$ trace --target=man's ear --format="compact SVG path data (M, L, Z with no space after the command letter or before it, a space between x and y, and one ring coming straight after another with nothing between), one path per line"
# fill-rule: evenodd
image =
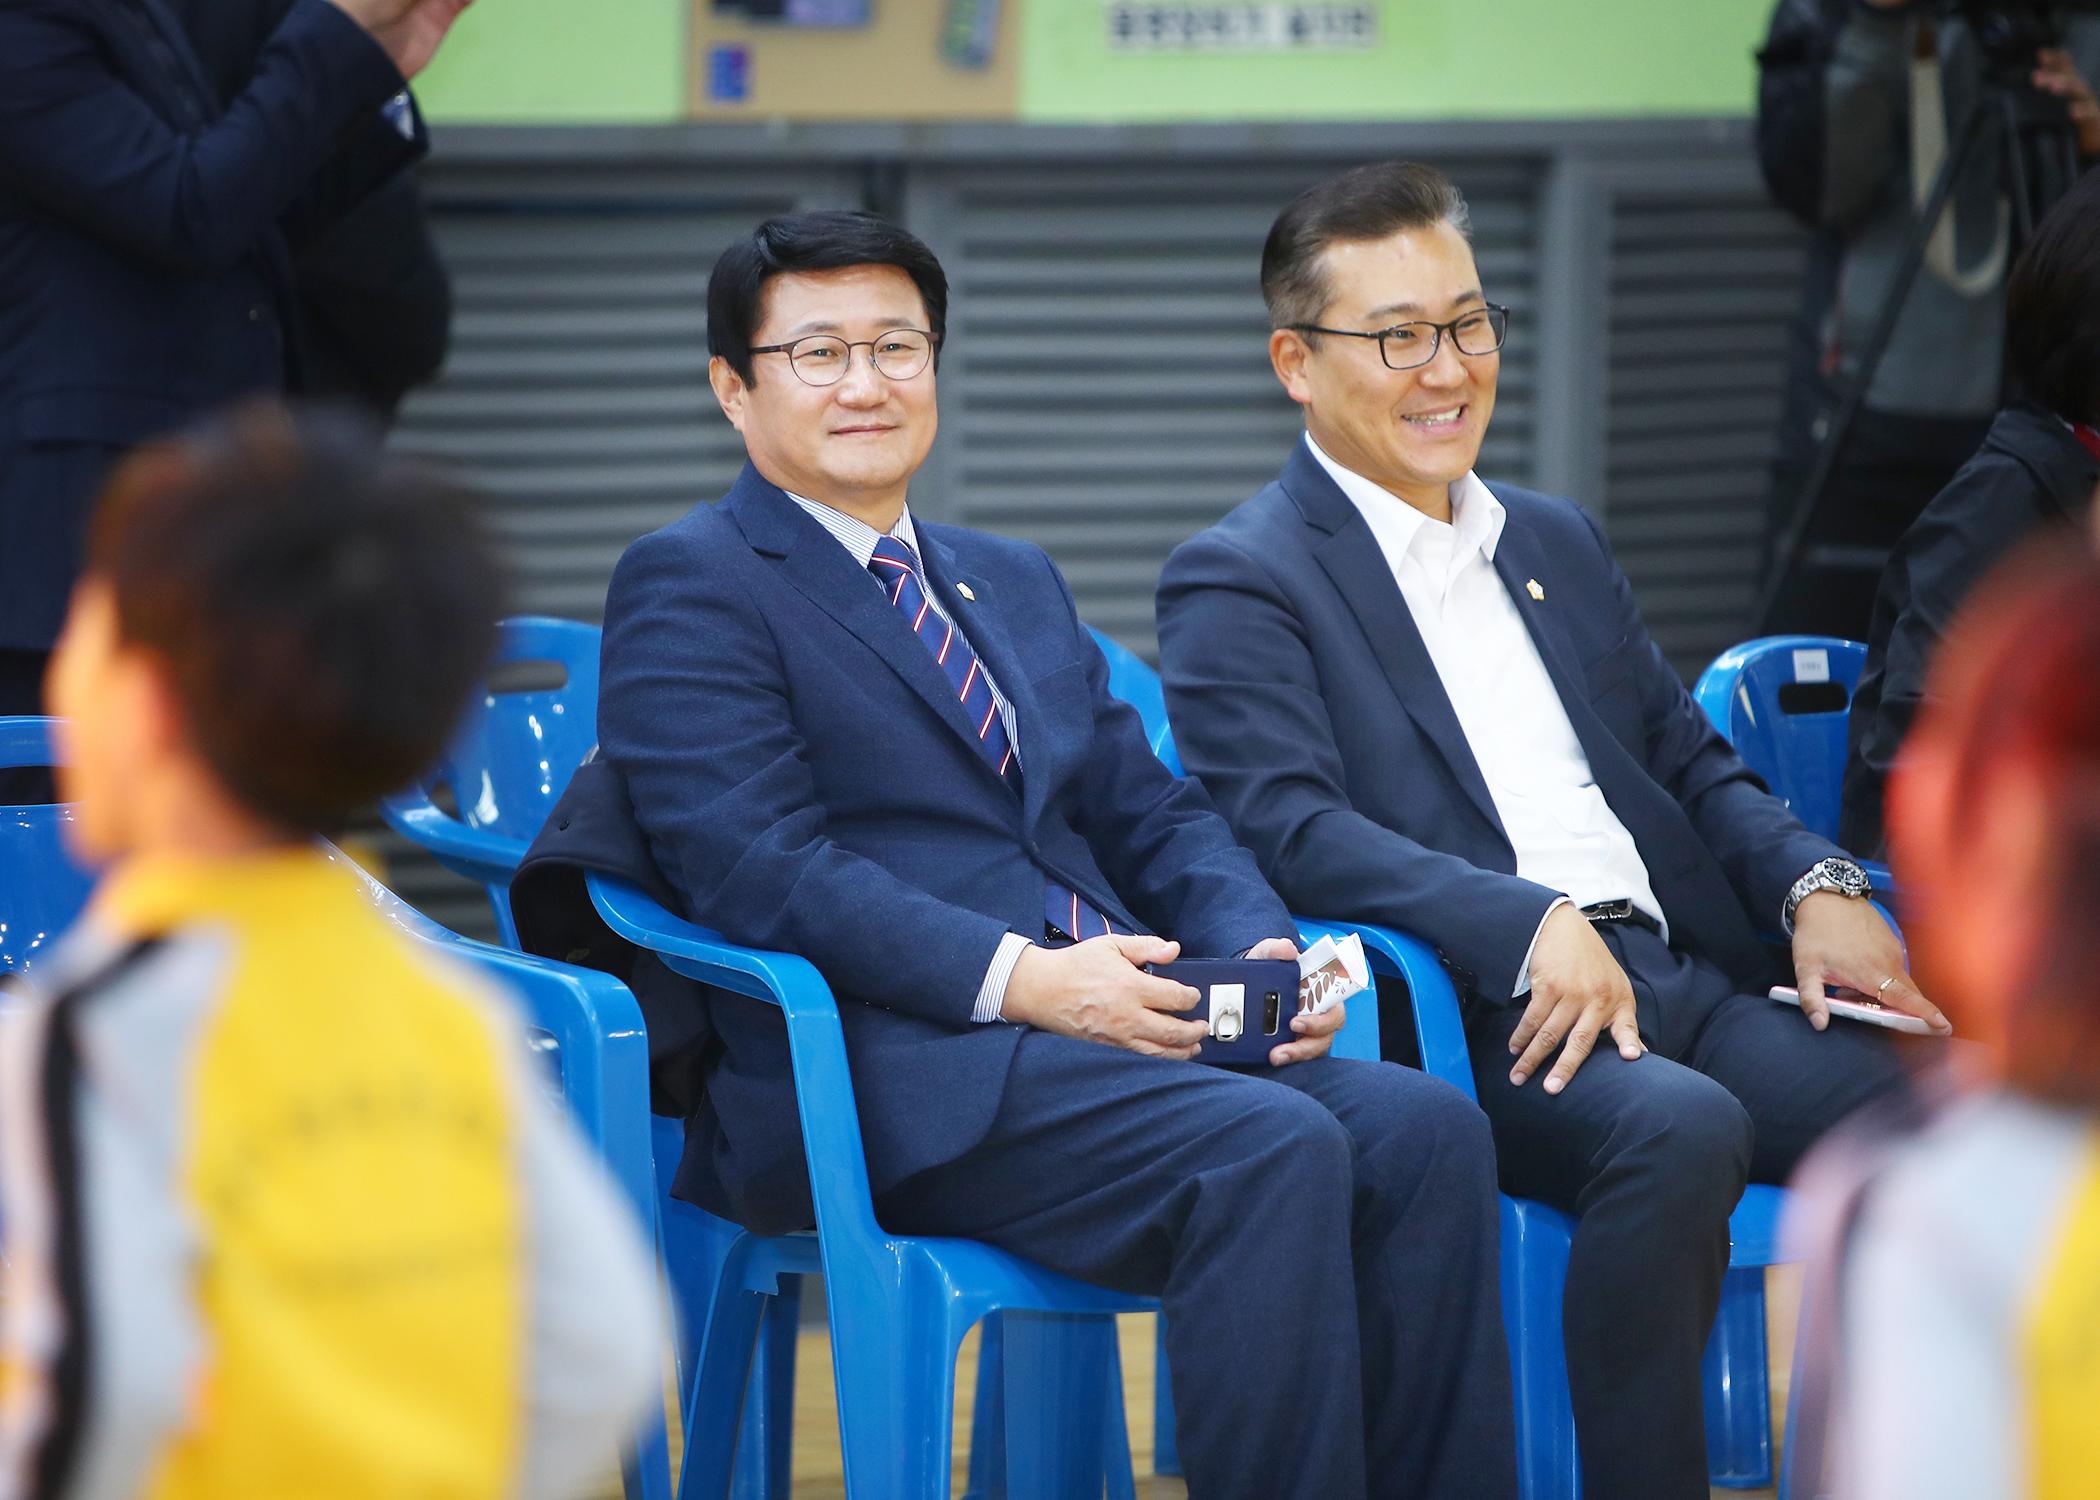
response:
M714 356L710 358L708 370L710 384L722 410L735 429L742 433L744 408L748 395L748 388L744 380L724 357Z
M158 758L180 755L194 757L198 754L189 714L175 686L169 665L158 652L139 646L120 647L116 668L124 680L125 695L138 717L139 742Z
M1311 391L1305 368L1310 352L1302 335L1291 329L1275 329L1271 334L1269 349L1273 370L1291 398L1300 405L1310 405Z

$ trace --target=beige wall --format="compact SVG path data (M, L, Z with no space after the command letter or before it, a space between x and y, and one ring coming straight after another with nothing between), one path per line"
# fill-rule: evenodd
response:
M1017 111L1020 0L1004 0L991 68L980 72L952 66L940 53L941 30L947 14L947 0L873 0L874 19L868 27L842 30L789 29L715 14L707 0L694 0L691 29L690 97L693 116L706 119L760 119L779 116L800 119L1013 119ZM706 97L708 48L726 43L742 43L750 52L750 95L744 104L721 104Z

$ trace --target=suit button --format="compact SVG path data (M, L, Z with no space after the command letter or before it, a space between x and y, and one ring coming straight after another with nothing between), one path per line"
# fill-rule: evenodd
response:
M266 316L267 310L263 304L258 303L251 306L248 311L248 317L251 322L262 322Z

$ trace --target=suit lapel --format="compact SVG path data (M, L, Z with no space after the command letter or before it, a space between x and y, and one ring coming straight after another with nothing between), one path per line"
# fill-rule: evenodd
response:
M850 553L776 487L748 466L726 500L754 549L778 558L780 571L789 583L882 659L955 733L967 739L975 737L952 683L871 574L856 566Z
M1602 792L1617 817L1631 828L1640 823L1638 807L1653 798L1644 794L1655 783L1593 711L1584 682L1578 676L1579 661L1558 612L1546 601L1558 599L1546 553L1533 531L1513 517L1506 521L1493 564L1536 646ZM1546 598L1534 598L1529 589L1536 582Z
M1501 829L1500 817L1446 691L1377 540L1365 520L1301 443L1284 471L1283 483L1310 525L1329 534L1313 548L1314 555L1356 617L1392 689L1412 719L1436 745L1457 781L1492 826Z

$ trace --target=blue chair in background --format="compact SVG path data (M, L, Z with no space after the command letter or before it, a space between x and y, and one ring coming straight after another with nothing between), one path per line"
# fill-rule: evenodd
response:
M509 883L525 853L586 754L595 745L601 635L599 627L561 619L527 616L502 621L492 669L441 760L411 788L382 800L381 811L389 826L429 851L446 868L486 887L504 947L518 947L508 899ZM447 814L434 799L441 786L449 790L458 815Z
M351 873L380 911L410 935L484 971L519 997L537 1051L550 1069L570 1112L646 1225L655 1225L656 1191L644 1110L633 1103L648 1098L647 1047L639 1006L623 984L608 976L472 942L444 929L400 901L332 844L321 844L328 857ZM0 807L0 972L33 973L52 943L78 917L93 881L73 864L58 839L71 811L64 806ZM665 1428L661 1415L646 1424L624 1459L626 1488L631 1500L667 1500L671 1493ZM48 718L0 718L0 767L49 765L52 759Z
M1694 688L1694 697L1715 727L1811 831L1837 841L1851 699L1864 667L1867 649L1862 643L1828 637L1780 636L1752 640L1726 650L1709 665ZM1894 891L1887 866L1869 863L1866 867L1877 891Z
M71 809L62 805L0 806L0 972L33 973L84 905L93 879L73 863L63 844L63 827L72 820ZM55 759L50 737L51 720L40 717L0 717L0 769L49 766Z
M679 1493L706 1500L724 1495L764 1311L786 1275L825 1275L846 1483L854 1500L945 1500L950 1491L954 1373L958 1347L972 1325L997 1314L1001 1421L979 1423L979 1434L1000 1440L1006 1492L1013 1497L1131 1496L1128 1451L1115 1452L1123 1424L1103 1420L1112 1396L1117 1358L1114 1314L1156 1310L1157 1302L1086 1286L974 1241L889 1235L875 1220L837 1005L821 975L800 957L740 948L667 912L633 886L594 874L587 882L598 911L617 934L656 953L676 972L780 1006L787 1026L817 1222L816 1232L768 1238L737 1232L705 1318L687 1400L686 1456Z
M1502 1285L1516 1396L1521 1491L1526 1500L1578 1500L1582 1484L1562 1337L1562 1295L1575 1219L1546 1204L1503 1196ZM1777 1222L1785 1200L1782 1189L1752 1184L1730 1218L1731 1256L1720 1310L1702 1362L1710 1478L1720 1488L1761 1488L1773 1483L1763 1267L1777 1262ZM1431 948L1401 933L1359 925L1340 927L1314 919L1294 918L1308 943L1327 932L1359 931L1375 971L1401 978L1407 987L1424 1068L1476 1099L1455 990ZM1111 663L1111 690L1121 669L1157 754L1176 775L1184 773L1166 716L1159 678L1140 659L1096 632ZM1376 1006L1357 1006L1336 1044L1335 1055L1380 1057ZM1155 1454L1172 1463L1171 1396L1163 1357L1156 1376L1159 1393Z

